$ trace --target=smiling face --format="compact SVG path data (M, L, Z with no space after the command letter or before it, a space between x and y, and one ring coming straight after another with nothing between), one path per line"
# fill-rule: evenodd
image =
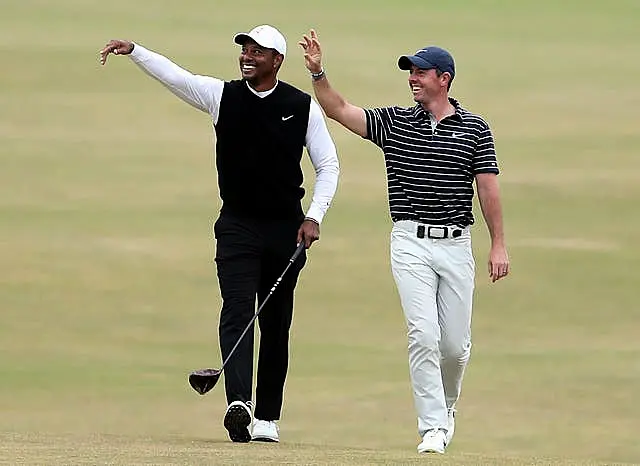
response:
M442 95L446 95L451 77L449 73L440 73L435 69L421 69L413 65L409 73L408 83L414 98L415 102L422 104L426 106L432 101Z
M262 47L253 41L247 40L242 46L242 50L239 58L239 62L242 78L248 82L255 90L266 90L275 85L276 76L284 57L275 50Z

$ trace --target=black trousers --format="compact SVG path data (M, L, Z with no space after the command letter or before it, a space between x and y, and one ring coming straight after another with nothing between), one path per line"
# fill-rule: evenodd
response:
M296 248L298 231L303 219L285 220L260 220L244 218L222 213L214 225L217 272L223 304L220 316L219 327L220 346L223 360L227 357L256 310L256 297L261 304L286 267ZM284 385L288 369L289 355L289 332L292 320L295 288L299 274L307 260L304 251L289 269L258 317L260 336L254 417L267 421L280 419L283 400ZM253 354L254 333L252 328L245 336L226 366L224 374L227 403L238 401L249 402L252 398Z

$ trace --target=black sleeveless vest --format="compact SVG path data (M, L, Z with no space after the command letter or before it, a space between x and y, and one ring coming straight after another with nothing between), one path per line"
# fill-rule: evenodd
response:
M225 83L221 101L218 120L216 126L216 161L219 190L222 201L222 211L243 217L285 219L295 219L303 216L301 201L304 195L301 161L309 118L310 95L280 80L272 94L262 98L254 94L242 79Z

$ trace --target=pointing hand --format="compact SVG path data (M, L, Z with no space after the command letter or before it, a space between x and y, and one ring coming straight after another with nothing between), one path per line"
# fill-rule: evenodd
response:
M110 40L106 45L99 53L100 59L100 65L106 65L107 56L111 53L115 55L128 55L133 51L134 45L132 42L121 40Z

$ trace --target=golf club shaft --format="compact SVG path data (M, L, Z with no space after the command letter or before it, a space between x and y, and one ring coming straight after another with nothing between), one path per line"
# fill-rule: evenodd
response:
M246 334L252 326L264 306L282 280L288 270L305 248L304 242L301 242L298 246L282 274L278 278L267 296L258 308L246 327L225 359L220 370L222 371L233 354Z

